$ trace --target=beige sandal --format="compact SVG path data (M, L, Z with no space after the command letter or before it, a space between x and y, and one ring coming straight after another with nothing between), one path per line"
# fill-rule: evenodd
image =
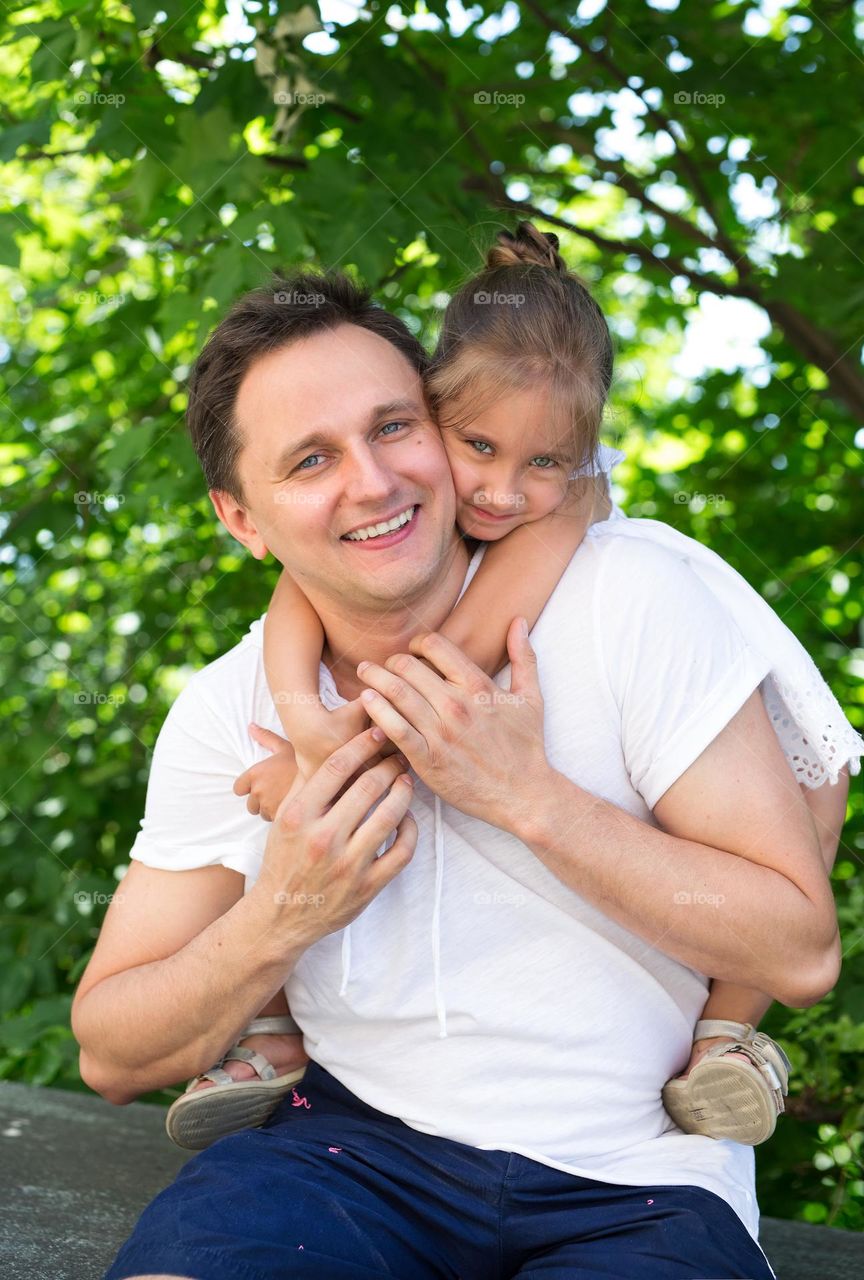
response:
M195 1077L189 1084L184 1094L173 1103L166 1116L166 1132L175 1144L186 1149L201 1150L223 1137L248 1128L261 1126L275 1110L283 1098L305 1075L305 1066L280 1076L265 1056L236 1044L228 1051L217 1065ZM241 1034L240 1041L252 1035L300 1033L300 1027L290 1015L254 1019ZM257 1073L259 1079L235 1080L221 1067L228 1060L247 1061ZM200 1090L195 1087L203 1080L211 1080L214 1087Z
M741 1037L733 1043L712 1046L684 1080L672 1079L662 1089L662 1098L666 1111L685 1133L732 1140L748 1145L758 1145L772 1136L779 1115L784 1112L791 1064L781 1047L772 1039L749 1024L713 1019L697 1021L693 1040L722 1035ZM730 1054L743 1054L749 1061L744 1061Z

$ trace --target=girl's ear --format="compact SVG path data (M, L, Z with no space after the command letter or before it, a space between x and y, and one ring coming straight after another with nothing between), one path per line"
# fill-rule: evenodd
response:
M227 492L216 490L210 490L209 495L218 519L233 537L250 551L255 559L262 560L267 556L269 550L250 515L247 509Z

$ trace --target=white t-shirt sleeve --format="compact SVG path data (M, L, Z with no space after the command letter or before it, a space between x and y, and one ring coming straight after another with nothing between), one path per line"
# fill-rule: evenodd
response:
M665 548L633 539L609 539L603 550L602 566L597 578L600 658L621 717L622 750L632 785L651 809L733 718L771 669L770 661L747 644L729 612L684 560Z
M129 857L156 869L185 870L220 864L246 875L254 874L260 862L266 832L261 818L248 813L245 798L233 794L234 781L248 767L241 755L231 725L218 714L205 695L200 677L194 676L172 706L159 734L152 759L144 815Z

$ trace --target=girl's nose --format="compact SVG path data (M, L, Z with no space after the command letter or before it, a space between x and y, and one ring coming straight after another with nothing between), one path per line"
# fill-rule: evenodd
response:
M476 505L490 510L494 513L509 513L520 506L523 497L517 490L510 477L502 477L497 482L487 478L484 484L477 489L474 500Z

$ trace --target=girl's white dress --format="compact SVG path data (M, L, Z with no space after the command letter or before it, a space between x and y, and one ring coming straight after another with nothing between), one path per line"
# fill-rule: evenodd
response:
M748 644L774 661L771 671L760 686L767 712L798 781L814 789L827 781L835 784L841 769L848 764L850 774L859 774L864 742L844 715L841 707L805 649L769 605L743 577L714 552L692 538L657 520L629 517L613 502L612 514L604 524L613 526L616 535L625 534L658 542L683 558L731 613ZM601 444L595 468L583 468L608 475L626 455ZM602 535L603 524L592 529L592 535Z

